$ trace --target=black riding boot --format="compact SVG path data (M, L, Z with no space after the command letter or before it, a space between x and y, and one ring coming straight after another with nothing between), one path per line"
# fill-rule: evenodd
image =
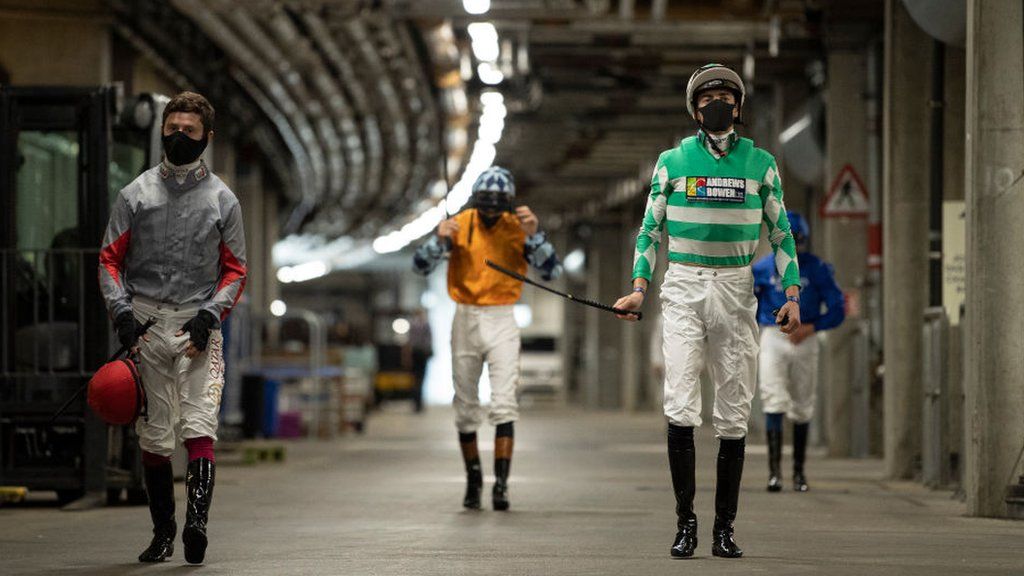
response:
M481 509L481 494L483 483L481 462L479 456L476 432L472 433L459 433L460 448L463 457L467 475L467 488L463 503L464 508L476 510Z
M768 492L778 492L782 489L781 466L781 458L783 435L782 430L767 430L768 457L769 469L770 473L767 488Z
M745 438L737 439L724 439L720 440L720 447L717 462L717 481L715 501L716 516L713 531L713 541L712 552L714 556L733 558L741 557L743 553L733 539L733 525L737 512L745 449Z
M508 480L514 443L514 427L513 422L501 424L496 427L494 472L495 476L495 482L492 493L492 502L494 510L503 511L510 509L510 503L508 493Z
M805 492L809 490L804 470L809 423L794 423L793 458L793 490L800 492Z
M170 462L154 466L144 466L144 479L149 501L149 508L154 528L152 541L146 550L142 552L138 558L140 562L162 562L173 555L176 532L174 487L172 466Z
M207 458L198 458L189 462L186 480L187 501L186 520L182 535L184 546L184 552L186 561L192 564L198 564L203 562L208 542L206 529L215 481L215 463Z
M492 492L492 499L493 509L497 511L505 511L510 508L510 504L508 492L508 477L510 469L510 459L496 459L494 466L495 481Z
M677 531L671 550L671 557L682 558L692 557L698 542L697 533L697 519L693 509L695 490L695 455L693 427L685 427L668 424L668 452L671 476L676 503Z

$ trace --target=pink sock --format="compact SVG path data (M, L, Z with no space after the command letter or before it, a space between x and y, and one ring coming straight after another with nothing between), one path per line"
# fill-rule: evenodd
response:
M213 450L214 440L210 437L201 437L184 440L184 444L188 452L188 457L190 462L197 459L202 458L209 459L212 463L214 460L214 448Z
M145 467L156 467L171 463L171 458L146 451L142 451L142 462Z

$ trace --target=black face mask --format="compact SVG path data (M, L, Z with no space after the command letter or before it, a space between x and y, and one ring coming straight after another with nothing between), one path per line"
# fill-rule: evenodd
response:
M708 132L725 132L734 124L733 111L736 105L728 103L723 100L715 99L698 109L703 118L700 126Z
M501 218L501 212L478 211L481 221L485 228L491 229Z
M472 197L472 205L479 210L495 213L499 215L503 212L513 212L512 201L512 196L503 193L478 191L474 193Z
M202 140L194 140L181 131L176 131L171 134L162 136L162 143L167 160L172 164L178 166L189 164L197 160L201 155L207 146L208 142L208 134L204 133Z

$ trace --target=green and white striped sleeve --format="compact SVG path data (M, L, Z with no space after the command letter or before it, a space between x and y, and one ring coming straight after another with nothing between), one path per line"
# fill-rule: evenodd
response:
M795 245L792 235L783 199L783 192L777 166L773 158L766 171L759 193L761 197L763 206L763 221L767 227L768 238L772 248L777 272L782 281L783 289L793 286L800 286L800 277Z
M668 179L667 169L663 164L663 155L658 158L652 177L650 193L647 203L644 216L636 242L633 271L633 279L640 278L650 281L656 264L656 258L665 225L665 221L667 198L665 191Z

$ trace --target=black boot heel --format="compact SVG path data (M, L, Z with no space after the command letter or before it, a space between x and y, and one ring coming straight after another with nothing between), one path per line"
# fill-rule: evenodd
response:
M727 558L739 558L743 556L743 551L738 546L734 540L734 532L732 524L716 519L715 525L713 531L713 539L712 552L713 556Z
M670 553L673 558L688 558L693 556L697 545L697 518L693 511L693 502L695 494L695 451L693 433L693 427L686 427L669 424L667 433L670 470L676 504L677 532Z
M768 492L778 492L782 490L781 464L782 438L782 430L772 430L767 432L768 456L770 474L767 486Z
M713 529L712 554L717 557L730 558L740 558L744 553L734 541L733 526L737 513L740 488L745 455L745 438L735 439L722 438L720 442L720 447L717 460L717 482L715 500L716 517Z
M213 461L205 458L199 458L190 462L186 479L187 502L186 520L182 535L185 559L189 564L201 564L204 560L208 543L207 530L208 515L211 504L215 478L215 466Z
M672 558L689 558L693 556L698 543L697 532L697 522L696 517L692 517L680 528L676 535L671 551Z
M492 501L493 509L497 511L506 511L510 509L510 504L507 481L510 465L510 461L506 459L497 459L495 462L495 482L492 492Z
M478 469L472 472L467 475L467 488L463 503L464 508L473 510L477 510L481 509L481 496L483 484L482 472Z
M149 501L149 507L154 527L151 543L138 557L139 562L147 563L162 562L173 556L174 548L174 542L177 532L177 526L175 520L175 507L172 465L168 462L158 466L144 466L144 479Z
M794 469L793 484L794 491L801 492L807 492L809 488L804 470L809 426L809 423L796 423L793 428L794 432L793 451L793 465Z

